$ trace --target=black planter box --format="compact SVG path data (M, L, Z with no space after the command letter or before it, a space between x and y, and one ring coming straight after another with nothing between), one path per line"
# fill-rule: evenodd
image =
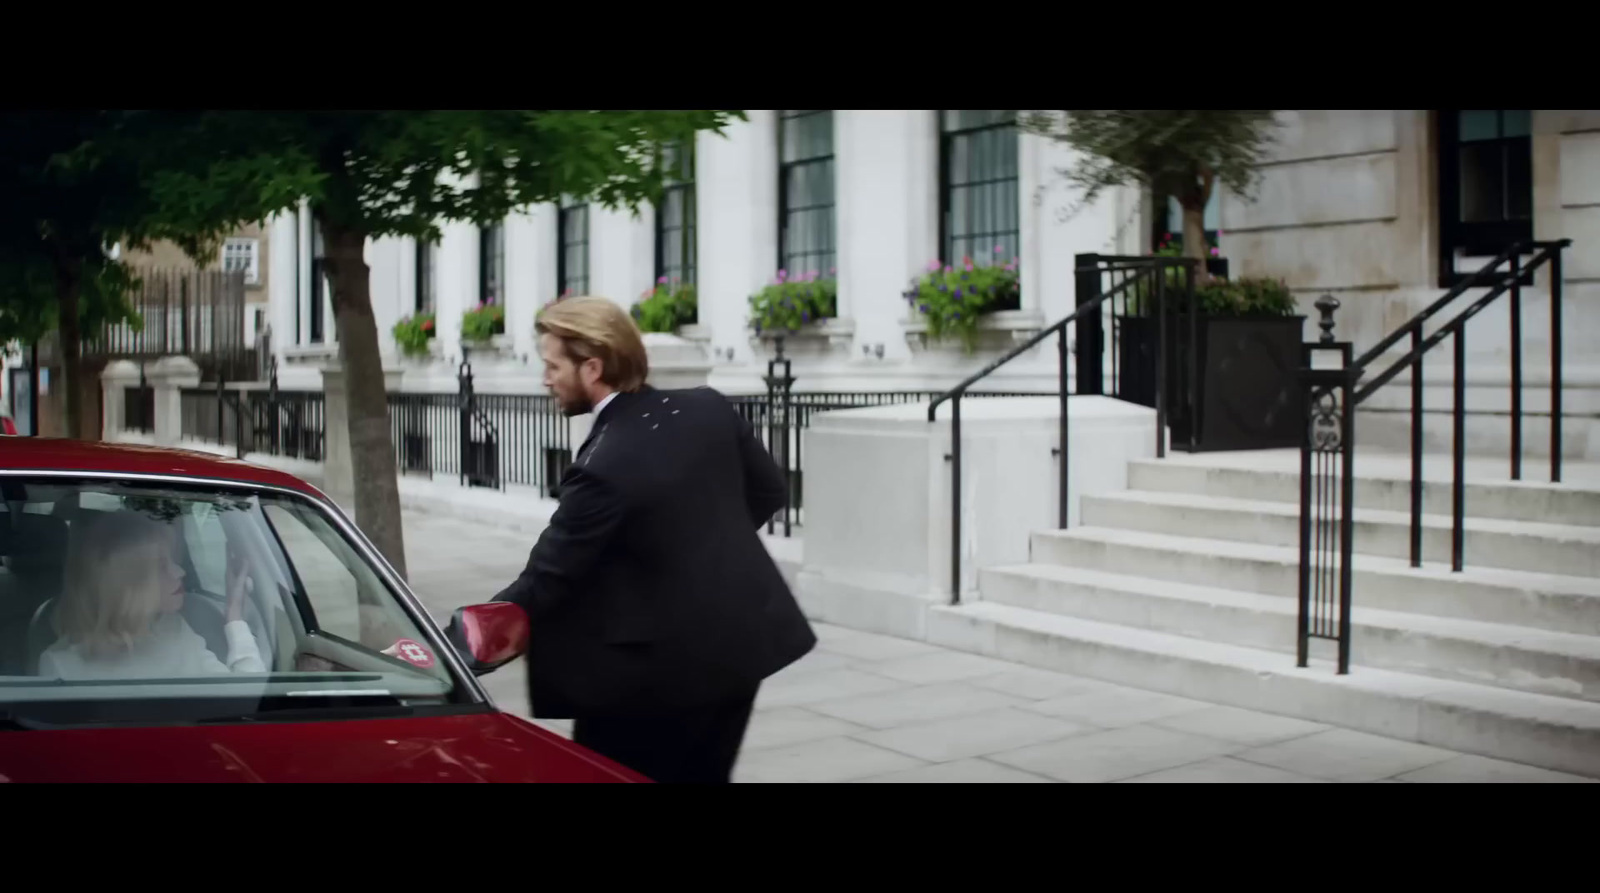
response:
M1303 336L1303 316L1243 318L1198 317L1192 342L1188 316L1172 316L1167 319L1167 410L1172 449L1195 452L1299 447L1303 417L1303 398L1297 380ZM1128 316L1119 320L1118 398L1152 407L1155 403L1157 320L1151 317ZM1199 376L1191 395L1189 343L1196 344L1195 366Z

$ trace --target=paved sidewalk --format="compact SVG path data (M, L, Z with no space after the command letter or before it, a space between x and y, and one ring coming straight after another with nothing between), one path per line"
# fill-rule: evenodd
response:
M1586 782L1590 779L1322 725L1053 673L905 640L818 624L820 648L764 685L736 772L739 782L1490 782ZM407 513L405 531L411 583L441 622L459 605L486 600L516 577L525 563L534 534L447 517ZM520 661L483 679L493 696L507 710L527 715L524 666ZM540 721L564 735L567 722Z

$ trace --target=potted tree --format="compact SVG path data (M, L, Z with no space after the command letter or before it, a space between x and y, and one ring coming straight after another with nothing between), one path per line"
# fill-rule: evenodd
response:
M1287 448L1300 445L1303 400L1297 380L1304 320L1285 281L1266 278L1242 278L1234 280L1213 276L1189 296L1178 282L1170 282L1165 294L1165 344L1168 420L1174 448L1197 451ZM1122 377L1119 397L1153 406L1157 347L1162 335L1152 288L1142 283L1134 292L1118 330Z

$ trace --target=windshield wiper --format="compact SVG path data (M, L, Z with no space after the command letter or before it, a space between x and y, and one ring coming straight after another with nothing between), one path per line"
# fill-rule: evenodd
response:
M235 723L284 721L301 718L319 719L330 718L330 713L351 713L358 716L376 709L386 710L386 715L409 715L412 709L405 701L385 690L343 690L323 691L310 690L262 697L249 712L208 717L198 722L205 723Z

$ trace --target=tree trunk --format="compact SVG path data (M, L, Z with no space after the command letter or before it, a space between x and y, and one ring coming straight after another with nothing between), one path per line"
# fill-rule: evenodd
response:
M55 262L55 272L58 307L58 331L63 371L62 391L65 437L75 440L84 438L81 414L82 374L79 298L81 291L81 272L75 263L58 258Z
M356 523L403 579L407 576L395 457L391 439L385 385L377 330L370 299L369 268L364 260L365 233L324 222L323 231L326 263L333 294L339 350L345 386L351 461L353 469Z
M1207 262L1209 258L1209 247L1205 236L1203 219L1204 203L1194 207L1183 205L1183 252L1185 257L1197 259L1199 263L1195 274L1196 278L1195 285L1202 285L1210 281L1210 275L1207 270Z

